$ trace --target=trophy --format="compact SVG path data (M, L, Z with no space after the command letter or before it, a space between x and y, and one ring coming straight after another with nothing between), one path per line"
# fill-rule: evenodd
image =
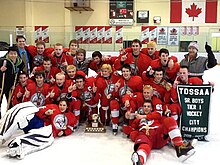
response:
M101 123L99 114L94 114L93 113L92 118L93 121L86 126L85 133L105 133L106 131L106 130L103 124Z

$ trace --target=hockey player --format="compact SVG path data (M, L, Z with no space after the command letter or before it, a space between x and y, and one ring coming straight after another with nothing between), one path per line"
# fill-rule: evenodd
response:
M141 53L141 49L142 45L140 40L136 39L135 38L132 42L132 52L131 52L124 54L120 54L118 58L115 60L114 65L115 69L120 71L123 65L123 64L127 64L131 65L132 70L132 74L141 76L144 70L145 71L146 71L152 60L150 57L145 55L146 54Z
M97 73L99 73L101 70L102 65L105 64L111 64L109 65L113 66L114 62L115 61L117 57L115 56L116 57L108 56L103 56L100 51L94 51L92 54L92 61L90 63L89 68L93 70Z
M50 90L51 96L50 94L51 98L50 99L51 103L56 103L54 104L58 103L61 98L65 98L67 93L68 93L68 88L71 84L71 81L67 81L66 82L64 73L60 72L56 74L55 81L54 85L50 87L49 92Z
M23 159L26 155L42 150L50 146L54 142L54 138L52 132L52 126L50 125L48 126L42 127L37 129L33 129L28 132L27 134L21 135L12 140L8 145L9 148L7 152L9 156L15 158L19 159Z
M55 81L55 78L56 74L60 72L60 70L56 67L52 66L52 62L50 57L46 56L45 56L43 60L43 65L39 66L34 68L32 73L36 72L37 71L42 71L40 70L44 71L45 75L45 77L44 82L50 85L53 85Z
M150 101L146 101L143 105L143 110L146 116L146 119L136 120L132 123L132 127L134 131L139 132L134 134L136 136L132 137L135 139L134 152L132 155L132 160L134 165L144 165L146 162L151 150L154 149L159 149L165 146L169 140L170 138L176 150L177 157L178 157L180 161L184 161L194 154L195 152L194 147L190 144L192 143L184 143L179 128L178 130L178 126L173 118L169 117L165 118L162 122L157 119L158 118L154 119L154 118L151 114L152 109L152 105ZM151 115L151 119L147 117Z
M85 49L81 49L80 47L76 53L76 57L74 59L74 63L72 63L76 66L76 70L78 71L82 71L87 75L88 75L88 71L89 65L92 59L91 57L86 58L86 51Z
M72 84L68 90L68 94L67 97L69 101L78 100L82 101L81 102L81 110L77 112L80 113L80 121L86 120L87 116L85 115L88 114L88 122L91 122L92 120L92 116L93 114L97 114L98 110L97 103L98 105L99 97L97 93L96 94L97 88L95 85L95 79L96 78L92 77L86 79L81 75L77 75L75 79L75 84L73 87Z
M71 56L74 57L76 56L76 53L79 47L79 43L76 39L72 39L69 43L69 48L66 49L65 47L64 50L66 53L66 54Z
M174 82L173 87L171 89L171 99L174 103L178 102L178 100L177 89L176 89L178 84L184 84L195 85L199 85L203 84L202 78L201 80L199 77L189 77L190 72L189 74L188 67L186 66L181 66L179 70L179 75Z
M120 76L116 75L113 73L112 72L112 68L110 64L103 64L101 68L101 76L97 78L96 83L97 90L97 94L100 94L100 102L101 106L99 112L100 112L100 116L101 122L106 124L107 125L109 124L110 120L110 109L109 109L110 104L109 104L112 99L114 99L112 93L113 92L115 87L115 83L119 80Z
M73 128L74 128L77 122L77 121L74 114L72 112L68 111L68 100L67 102L66 98L63 98L59 101L58 105L54 104L47 104L45 107L41 108L40 109L36 114L39 118L44 120L44 124L47 125L51 124L52 125L53 135L55 137L67 136L71 134L73 132Z
M162 48L161 50L160 48L159 55L159 59L156 59L152 61L151 60L150 67L153 71L156 68L161 67L163 70L163 79L167 81L168 82L173 83L176 77L179 70L179 64L173 60L173 59L169 57L169 51L166 49ZM145 71L143 74L145 73L149 75L149 72Z
M44 57L48 56L51 57L51 53L55 50L52 48L46 48L45 42L43 41L38 41L36 44L36 46L31 45L27 46L27 50L29 51L31 56L32 56L33 61L32 66L34 67L38 66L36 67L43 65L43 61Z
M140 76L133 76L131 72L131 68L129 64L124 64L122 68L122 76L117 82L115 85L115 93L112 95L118 99L111 100L110 104L110 108L112 117L112 121L113 125L112 126L113 130L113 134L116 135L118 131L118 124L120 111L118 110L122 109L121 114L122 112L122 116L124 116L126 111L135 111L135 105L132 101L128 104L127 102L123 102L123 98L126 93L132 94L136 92L142 92L143 88L143 84L142 80Z
M156 68L153 70L148 71L150 72L149 75L147 75L144 73L143 72L142 77L144 84L149 85L151 85L155 90L154 89L154 94L163 101L166 101L167 97L169 97L169 93L172 86L173 85L167 82L167 81L163 79L163 74L164 72L162 68L160 67Z
M15 106L17 104L22 103L25 91L25 86L26 88L28 84L33 83L35 83L30 79L28 79L28 75L25 73L27 72L21 71L19 73L19 78L18 83L15 88L12 98L12 106Z
M147 48L142 48L141 51L142 53L147 55L148 56L153 60L158 59L159 57L159 51L156 50L156 42L152 41L149 41L147 44ZM132 52L132 48L129 47L129 48L119 50L122 52L120 53L124 53L128 52L126 53Z
M26 103L21 103L16 105L7 111L0 121L0 144L2 144L8 140L10 139L10 137L14 135L17 130L26 128L34 117L36 112L40 111L39 110L32 102L24 102Z
M78 70L80 71L76 71L76 66L74 65L68 65L67 68L67 74L65 76L66 81L67 80L71 80L75 85L75 76L77 75L81 75L85 77L86 77L86 74L82 71Z
M51 59L52 60L52 64L55 68L56 67L62 71L65 72L66 70L67 65L69 65L73 64L74 60L72 56L68 55L63 52L63 45L59 43L56 43L54 49L54 54Z
M50 103L50 99L52 96L50 92L49 94L49 84L45 83L44 82L45 76L43 71L39 71L35 73L35 82L33 83L28 84L26 88L25 87L25 92L23 100L23 102L30 101L36 105L38 107L44 106L46 103Z

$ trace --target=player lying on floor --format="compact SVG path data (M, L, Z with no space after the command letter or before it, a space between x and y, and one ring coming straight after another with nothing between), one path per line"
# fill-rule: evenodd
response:
M195 152L194 147L190 144L192 143L184 143L181 135L180 131L176 122L172 117L162 118L162 120L158 120L157 118L153 120L152 117L151 113L152 109L152 105L151 101L147 100L146 102L145 100L143 107L143 111L147 118L143 118L139 120L137 119L134 120L131 126L132 127L132 131L130 133L130 138L134 140L135 140L134 151L132 155L132 160L134 165L141 165L145 164L149 155L151 150L154 149L159 149L165 146L170 139L176 150L177 157L178 157L180 161L184 161L194 154ZM151 120L148 120L148 116L151 116Z
M21 135L12 140L8 145L9 149L8 150L8 155L20 159L24 158L25 155L41 150L49 146L53 143L54 139L52 132L52 128L51 125L44 127L42 127L41 123L37 123L35 122L35 128L38 128L36 129L28 130L24 131L28 134ZM36 121L35 116L36 118L35 113L39 111L39 109L31 102L24 102L26 103L21 103L8 110L6 114L4 116L0 121L0 145L4 143L10 139L15 134L17 130L27 128L31 121Z

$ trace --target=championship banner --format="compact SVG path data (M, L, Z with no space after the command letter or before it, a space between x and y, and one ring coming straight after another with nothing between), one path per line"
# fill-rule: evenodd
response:
M149 36L149 40L152 41L156 42L157 40L157 26L150 26L150 31L149 29L150 35Z
M156 43L157 35L157 26L142 26L141 29L141 38L142 44L146 44L150 41L155 41Z
M45 43L49 43L49 27L47 26L42 26L42 39Z
M104 39L104 43L108 43L111 44L112 42L112 27L110 26L105 26Z
M199 33L199 26L183 26L181 27L180 28L180 34L183 35L198 35Z
M90 43L96 43L97 41L97 27L94 26L90 26Z
M192 32L193 28L192 26L186 26L186 34L190 36L191 34L192 36Z
M41 38L42 35L41 32L42 34L42 27L40 26L35 26L35 43L37 43L37 42L42 40L42 36Z
M198 138L196 139L201 140L206 141L205 137L208 133L209 127L208 128L209 120L209 116L210 100L212 92L212 86L208 85L179 85L177 86L178 96L179 102L182 108L182 114L181 118L180 127L183 138Z
M180 34L182 35L186 35L186 26L181 26L180 29Z
M97 43L103 43L104 39L104 37L105 27L101 26L98 26L97 29Z
M82 43L89 44L90 42L90 26L83 26L83 32Z
M167 27L158 27L157 30L157 44L160 45L167 45L168 38L167 37L168 34Z
M192 34L195 35L199 35L199 26L193 26L192 30Z
M149 27L147 26L142 26L141 29L141 40L142 44L147 44L149 41Z
M83 33L83 27L81 26L76 26L75 29L76 36L76 40L80 43L82 43Z
M168 30L168 45L175 46L179 45L179 27L169 27Z
M123 26L116 26L116 31L115 36L116 34L115 38L115 42L118 43L123 43Z

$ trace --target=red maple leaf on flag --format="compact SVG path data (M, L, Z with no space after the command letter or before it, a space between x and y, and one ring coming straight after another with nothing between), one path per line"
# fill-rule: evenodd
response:
M202 12L202 8L197 8L197 4L196 6L194 2L191 6L190 4L191 8L186 8L186 13L190 16L188 17L193 17L193 21L194 21L194 17L198 17L198 15Z

